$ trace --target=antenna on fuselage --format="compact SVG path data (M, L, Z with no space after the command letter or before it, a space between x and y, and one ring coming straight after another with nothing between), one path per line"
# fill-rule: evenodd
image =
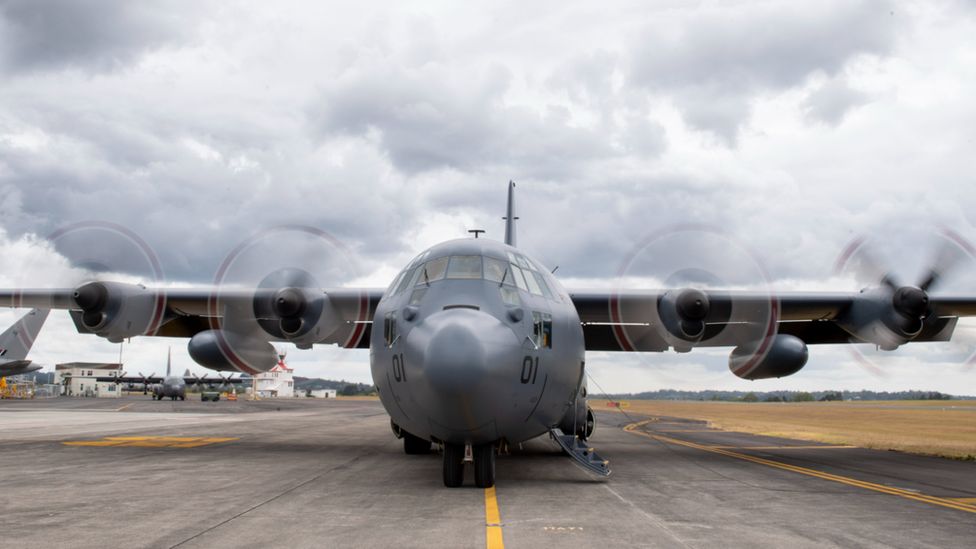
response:
M514 191L515 185L514 181L510 181L509 184L508 191L506 216L503 218L506 222L505 231L505 243L513 247L516 247L516 240L515 221L519 219L515 214L514 197Z
M480 234L485 233L486 231L482 229L473 229L466 231L474 235L475 240L476 239L478 238Z
M167 363L166 372L166 377L169 377L171 374L171 347L168 347Z

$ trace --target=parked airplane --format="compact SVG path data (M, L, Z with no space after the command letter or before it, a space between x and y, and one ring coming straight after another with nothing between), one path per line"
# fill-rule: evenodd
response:
M285 266L268 274L257 288L156 288L110 281L97 281L66 289L0 290L0 304L68 309L79 331L116 341L135 336L189 337L189 353L197 363L215 370L254 374L271 369L278 361L272 341L288 341L303 349L319 343L370 349L371 374L396 435L402 437L406 454L427 453L434 442L443 446L443 484L460 486L466 462L473 462L475 482L480 488L494 485L497 448L550 433L577 462L598 474L610 474L608 465L581 442L593 432L592 415L586 403L585 350L640 352L690 349L706 346L732 346L729 365L735 375L749 380L794 375L807 362L809 344L866 342L888 350L915 341L949 341L959 316L976 316L976 296L930 296L940 279L936 267L917 285L899 285L886 276L880 285L853 293L769 293L692 288L582 292L568 292L542 264L516 247L514 184L509 184L505 243L479 238L452 240L429 248L412 260L386 289L325 289L307 272Z
M49 313L48 309L32 309L9 328L0 335L0 378L4 377L24 374L40 370L42 366L34 363L26 358Z
M118 384L126 383L131 385L142 384L147 392L151 392L153 400L162 400L167 397L173 400L185 400L188 385L225 386L239 384L244 381L240 378L226 377L220 376L220 381L207 379L206 373L203 377L191 376L179 376L171 374L171 350L168 350L166 373L164 377L151 376L127 377L124 372L118 376L103 376L95 379L101 382L114 382Z

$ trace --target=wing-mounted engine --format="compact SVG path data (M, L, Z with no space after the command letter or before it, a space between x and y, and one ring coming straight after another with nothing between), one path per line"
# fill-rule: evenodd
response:
M797 373L806 363L808 359L808 348L802 340L792 335L784 334L777 334L756 342L738 346L731 352L729 360L729 368L737 376L744 379L753 380L785 377Z
M710 303L707 295L701 290L689 288L677 291L667 291L660 299L658 305L658 313L661 323L665 330L664 338L677 352L685 352L690 351L694 344L700 341L704 335L706 326L705 321L710 309Z
M255 294L253 306L255 317L263 330L274 337L288 340L300 348L310 348L312 344L325 341L340 325L341 319L327 294L319 287L312 275L300 269L281 269L265 277Z
M234 371L253 374L270 370L278 363L277 351L269 342L259 338L244 336L228 330L207 330L198 333L189 340L188 349L191 358L200 365L216 371Z
M157 290L149 289L142 285L100 281L85 284L76 288L73 294L73 301L80 311L72 310L71 315L81 333L94 333L116 343L133 336L154 334L162 323L166 307L164 294Z
M925 290L912 286L895 287L883 286L862 291L854 300L848 309L837 320L837 324L853 336L863 341L873 343L884 350L893 350L913 339L921 333L929 311L929 299Z

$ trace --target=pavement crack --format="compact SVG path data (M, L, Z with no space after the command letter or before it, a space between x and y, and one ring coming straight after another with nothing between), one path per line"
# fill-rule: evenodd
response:
M250 507L199 532L169 547L169 549L173 549L181 546L239 518L299 489L316 481L328 474L351 465L369 454L360 454L347 461L319 473L310 478Z

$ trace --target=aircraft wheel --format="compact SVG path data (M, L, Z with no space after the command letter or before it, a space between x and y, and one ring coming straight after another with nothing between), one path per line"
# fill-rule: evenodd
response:
M475 472L475 483L478 488L488 488L494 486L495 482L495 476L496 454L493 444L486 444L473 447L473 453Z
M180 401L185 401L185 396L181 396L179 397Z
M404 452L409 455L414 455L429 454L431 449L431 442L403 431Z
M464 445L452 444L445 443L443 455L443 479L445 487L459 487L463 482L463 476L464 466L463 462L464 454Z

